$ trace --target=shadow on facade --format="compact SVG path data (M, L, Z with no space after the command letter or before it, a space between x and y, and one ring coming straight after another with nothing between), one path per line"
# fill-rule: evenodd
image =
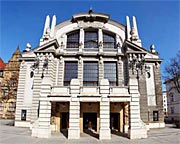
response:
M83 132L95 138L99 139L99 135L95 130L91 129L84 129L84 131Z
M112 128L111 133L111 134L118 135L116 136L121 136L127 138L128 138L128 134L127 133L123 133L116 130L113 130Z
M61 132L68 140L68 129L62 129Z

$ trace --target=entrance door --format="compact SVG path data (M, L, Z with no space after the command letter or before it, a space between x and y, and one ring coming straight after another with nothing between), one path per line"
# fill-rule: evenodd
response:
M97 113L83 113L83 129L92 129L96 131L97 131Z
M110 128L113 129L119 130L119 125L120 121L119 120L120 114L118 113L111 113L110 116Z
M62 129L66 129L69 128L69 113L68 112L65 112L61 113L61 127Z

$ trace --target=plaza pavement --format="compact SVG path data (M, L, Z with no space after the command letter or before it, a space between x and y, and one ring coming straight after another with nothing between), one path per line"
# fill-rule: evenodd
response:
M97 144L95 143L102 144L180 144L180 129L172 127L174 126L172 125L166 125L166 127L162 129L151 129L148 133L148 137L147 139L133 140L129 140L128 138L112 134L112 139L110 140L105 140L101 141L85 133L81 134L81 138L78 140L69 140L61 133L53 133L51 138L47 139L46 139L31 137L31 131L27 128L21 128L12 126L13 122L14 121L9 120L5 120L1 119L0 122L0 144L92 144Z

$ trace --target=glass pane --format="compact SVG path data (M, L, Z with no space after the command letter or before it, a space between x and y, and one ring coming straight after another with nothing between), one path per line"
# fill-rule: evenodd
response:
M98 63L96 62L84 62L83 71L83 84L87 86L87 85L92 86L97 86L98 82Z
M64 85L66 86L70 85L70 83L71 79L76 78L77 78L78 72L78 63L76 62L65 62L64 77Z
M84 48L98 48L98 35L97 31L85 31L84 46Z
M103 48L115 48L115 42L116 44L115 40L115 36L111 34L108 34L103 32Z
M104 62L104 78L109 80L110 85L114 86L117 85L117 69L116 62Z
M79 46L79 31L77 31L67 34L67 48L78 48Z

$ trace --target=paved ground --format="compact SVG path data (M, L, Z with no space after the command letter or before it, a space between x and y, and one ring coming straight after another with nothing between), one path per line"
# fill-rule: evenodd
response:
M92 143L93 144L97 143L100 144L127 144L180 144L180 129L175 128L171 125L166 125L166 127L162 129L154 129L149 132L148 133L148 137L147 139L133 140L129 140L128 138L122 137L112 134L112 140L106 141L101 141L84 133L79 140L70 140L66 139L63 134L59 133L53 133L52 137L48 139L44 139L31 137L31 131L27 128L19 128L12 126L12 121L8 120L0 120L0 144L88 144Z

